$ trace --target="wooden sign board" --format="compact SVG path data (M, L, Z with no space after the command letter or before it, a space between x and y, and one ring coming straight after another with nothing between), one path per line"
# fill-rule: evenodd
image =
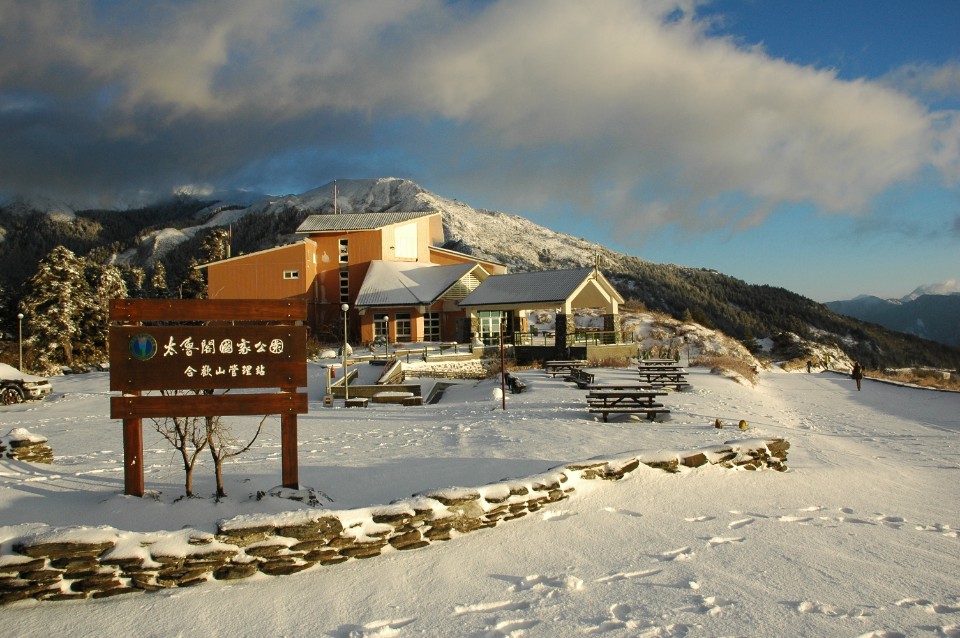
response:
M254 415L277 414L284 415L303 414L308 412L308 396L304 393L283 392L270 394L237 394L152 396L131 396L111 397L111 419L162 418L173 414L184 417L215 415Z
M306 300L112 300L110 306L110 390L125 393L111 399L111 418L123 419L125 494L140 496L144 495L142 418L277 414L281 416L281 441L283 486L294 489L298 488L297 437L297 414L308 413L308 396L295 390L307 386L306 355L306 328L300 324L307 318ZM276 393L247 393L242 391L255 388L279 388ZM145 391L195 391L163 395L141 396ZM228 390L217 395L214 390Z
M131 392L154 390L193 390L251 388L287 388L306 387L306 328L302 326L249 326L111 326L110 332L111 371L109 388L114 391Z

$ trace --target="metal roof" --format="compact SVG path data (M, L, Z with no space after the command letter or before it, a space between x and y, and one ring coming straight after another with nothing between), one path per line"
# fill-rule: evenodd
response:
M479 287L459 303L460 306L478 306L525 303L562 302L569 298L584 281L589 276L595 271L593 267L586 268L493 275L482 282Z
M447 265L430 265L420 262L391 262L375 260L371 262L356 300L357 307L372 306L406 306L431 304L466 274L479 267L477 263L470 263Z
M328 214L316 214L308 216L294 232L298 233L308 233L334 231L371 230L432 215L439 215L440 211L420 211L417 212L350 213Z

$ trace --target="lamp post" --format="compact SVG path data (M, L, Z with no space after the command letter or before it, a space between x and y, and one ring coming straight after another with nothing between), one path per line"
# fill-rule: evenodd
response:
M344 323L344 333L342 353L343 369L344 395L345 402L349 399L347 363L347 350L348 328L348 315L349 305L344 302L341 306L341 310L343 311Z
M390 353L389 348L390 348L389 343L390 338L389 331L389 315L383 315L383 320L385 324L385 357L389 362L389 357Z
M24 313L18 313L17 317L19 322L19 368L21 372L24 372L23 363L22 326L22 322L24 317Z
M504 412L506 408L505 395L506 384L505 379L506 373L505 368L504 345L504 334L506 327L506 321L505 317L501 316L499 339L500 353L501 381L501 391L502 409Z

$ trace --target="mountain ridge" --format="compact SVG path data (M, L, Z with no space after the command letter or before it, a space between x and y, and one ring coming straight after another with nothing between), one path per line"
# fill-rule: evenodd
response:
M546 228L515 214L474 208L463 202L434 194L407 179L391 178L334 181L298 195L271 196L250 205L224 200L202 200L184 194L156 207L134 211L75 211L75 221L44 220L39 212L16 217L0 207L0 266L20 267L23 276L26 264L11 264L11 257L28 260L28 252L8 249L24 242L40 227L45 245L68 242L72 251L148 270L161 260L173 281L183 281L205 237L215 228L231 228L233 256L296 241L295 230L307 215L334 212L385 212L407 210L437 210L442 213L445 247L504 263L513 271L582 267L596 263L627 299L678 318L688 317L746 342L790 332L810 341L826 341L843 347L851 356L873 366L922 364L954 368L960 365L960 350L938 348L929 342L841 316L821 304L776 286L753 285L712 270L660 264L610 250L602 245ZM15 294L25 277L6 284ZM11 226L11 219L23 222Z

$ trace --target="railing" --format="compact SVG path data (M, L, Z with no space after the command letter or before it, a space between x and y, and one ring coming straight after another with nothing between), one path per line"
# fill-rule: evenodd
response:
M583 329L578 329L573 334L567 334L566 345L598 345L631 343L635 341L633 331L614 331ZM522 333L518 332L513 334L513 342L517 345L550 346L556 345L556 331L540 331L536 333Z

